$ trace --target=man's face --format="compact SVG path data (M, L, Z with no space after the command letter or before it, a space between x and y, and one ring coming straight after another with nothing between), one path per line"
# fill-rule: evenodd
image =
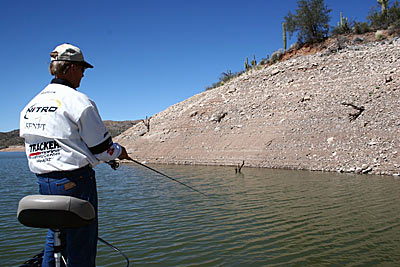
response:
M72 64L70 69L71 73L71 81L70 81L75 88L78 88L80 85L81 80L84 76L84 73L85 69L82 65L76 64Z

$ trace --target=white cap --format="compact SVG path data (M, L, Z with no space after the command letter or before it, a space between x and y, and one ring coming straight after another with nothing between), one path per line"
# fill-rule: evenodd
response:
M93 66L85 61L82 53L80 49L77 47L67 43L66 43L56 47L51 53L50 55L51 57L51 61L65 61L81 63L85 68L93 68Z

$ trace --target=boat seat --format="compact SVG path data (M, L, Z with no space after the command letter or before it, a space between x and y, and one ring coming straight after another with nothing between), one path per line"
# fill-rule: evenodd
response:
M57 195L28 195L21 199L18 206L17 219L18 217L19 222L28 227L58 229L79 227L87 225L91 223L95 220L95 211L92 205L87 201L79 199L74 197Z

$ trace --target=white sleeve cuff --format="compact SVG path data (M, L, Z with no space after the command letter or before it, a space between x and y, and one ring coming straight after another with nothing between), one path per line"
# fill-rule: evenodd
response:
M95 154L95 156L98 160L106 162L107 161L113 160L117 158L121 155L122 151L122 147L117 143L113 143L107 150L101 153L97 154Z

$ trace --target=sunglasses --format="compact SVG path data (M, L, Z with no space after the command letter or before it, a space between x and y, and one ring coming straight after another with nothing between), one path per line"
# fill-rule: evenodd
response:
M84 73L86 68L82 65L77 64L75 65L74 63L74 66L78 68L79 66L82 73L83 74Z

